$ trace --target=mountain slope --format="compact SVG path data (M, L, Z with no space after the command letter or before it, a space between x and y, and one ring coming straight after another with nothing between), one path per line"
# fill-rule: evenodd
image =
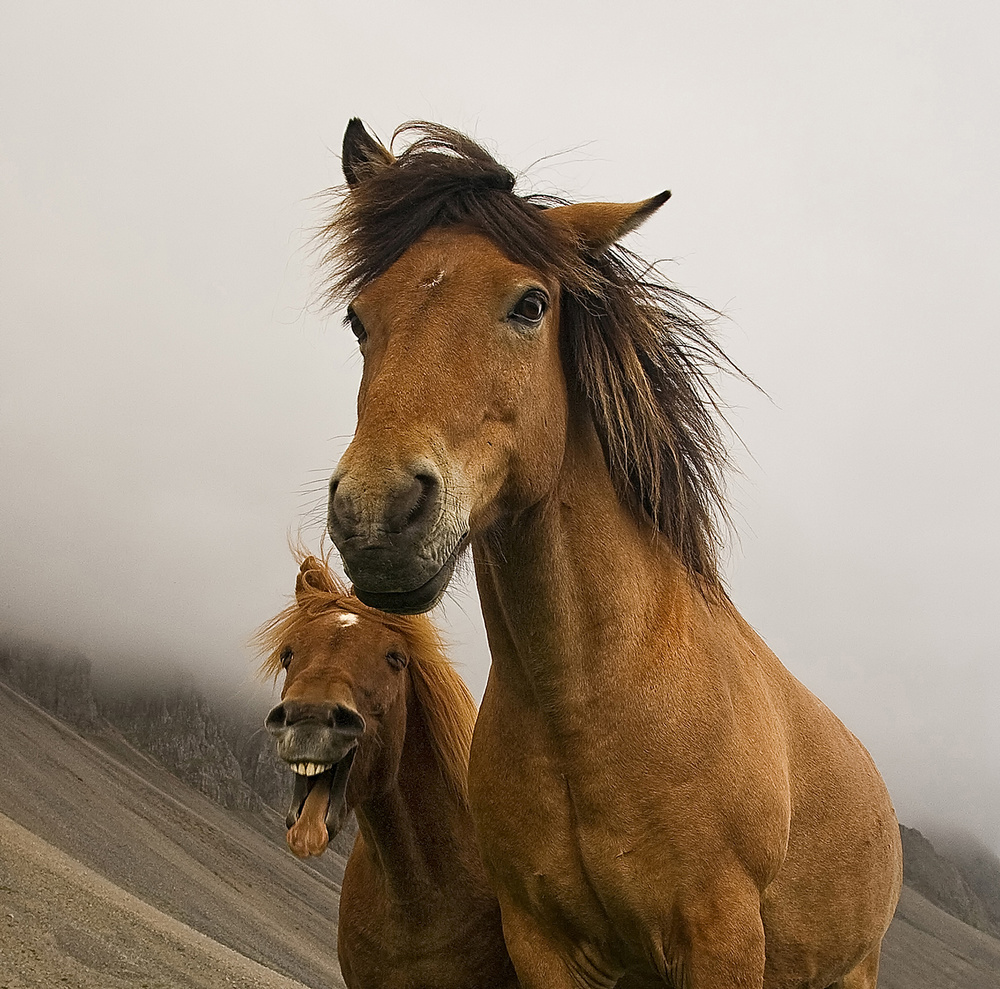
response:
M997 989L1000 985L1000 941L967 925L929 902L911 887L904 886L895 917L883 943L878 989Z
M280 975L248 959L139 900L0 814L0 875L2 879L3 926L0 930L0 984L6 989L28 989L62 982L80 989L176 989L181 986L196 989L235 984L251 989L302 989L303 984Z
M965 869L951 857L940 854L931 843L920 831L902 826L900 830L903 843L904 883L952 916L977 929L994 937L1000 936L1000 928L990 916L992 902L989 897L996 897L1000 892L995 879L986 871L988 866L996 864L994 857L992 863L984 849L979 871L969 864ZM971 879L979 879L979 890Z
M188 787L117 738L117 759L0 683L0 812L31 833L150 906L246 957L311 987L342 986L336 959L336 926L342 858L328 853L315 869L296 861L284 847L284 828L277 815L234 815ZM8 970L20 941L15 924L4 925L0 915L0 975L13 979ZM3 840L5 874L16 877L18 861L13 837ZM20 888L15 877L0 884L0 903L6 915L15 912L3 904Z

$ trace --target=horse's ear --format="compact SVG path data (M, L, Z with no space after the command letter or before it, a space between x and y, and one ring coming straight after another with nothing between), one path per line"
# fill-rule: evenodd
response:
M372 175L395 160L392 154L375 138L369 134L361 120L356 117L350 120L345 131L342 149L342 164L345 177L349 186L353 188Z
M336 589L324 564L315 557L310 555L302 561L296 580L295 590L297 602L301 605L308 599L310 590L314 592L319 591L335 595Z
M670 198L671 192L665 191L647 200L631 203L581 203L555 207L545 211L545 215L570 228L588 249L598 252L612 245L626 234L635 229L662 206Z

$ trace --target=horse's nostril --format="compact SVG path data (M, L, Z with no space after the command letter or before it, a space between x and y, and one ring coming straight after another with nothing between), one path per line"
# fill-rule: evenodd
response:
M359 519L356 504L350 493L350 485L342 483L342 476L336 472L331 479L329 486L328 505L328 528L332 535L337 532L349 534L357 527Z
M277 737L303 730L307 732L325 727L333 729L336 734L351 738L358 738L365 730L365 719L352 707L342 703L313 702L294 700L286 700L273 708L264 721L265 728Z
M265 728L269 731L276 731L280 730L286 726L286 713L284 705L280 703L270 711L265 719L264 724Z
M415 476L415 481L422 487L421 498L422 501L431 501L436 495L440 485L440 480L435 474L425 473L420 473Z
M394 532L404 532L407 528L421 523L436 505L440 483L436 475L428 472L421 472L414 475L408 484L402 485L389 500L385 517L387 528Z
M356 711L340 703L333 709L333 726L342 734L349 737L359 737L365 731L365 722L363 717Z

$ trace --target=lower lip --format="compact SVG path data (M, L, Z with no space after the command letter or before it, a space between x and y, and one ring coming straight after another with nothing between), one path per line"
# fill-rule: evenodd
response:
M393 614L419 614L428 611L436 605L447 588L458 560L467 543L469 534L465 534L458 542L448 559L438 572L422 586L412 591L383 593L366 591L355 584L353 592L362 602L370 607Z

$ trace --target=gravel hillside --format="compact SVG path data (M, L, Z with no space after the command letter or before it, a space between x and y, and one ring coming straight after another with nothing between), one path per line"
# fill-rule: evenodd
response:
M299 983L317 989L343 985L336 960L336 925L342 858L328 852L315 869L298 861L284 848L284 828L277 814L239 814L223 809L120 741L113 756L0 683L0 959L0 989L57 985L143 986L136 973L143 972L149 986L275 986Z

